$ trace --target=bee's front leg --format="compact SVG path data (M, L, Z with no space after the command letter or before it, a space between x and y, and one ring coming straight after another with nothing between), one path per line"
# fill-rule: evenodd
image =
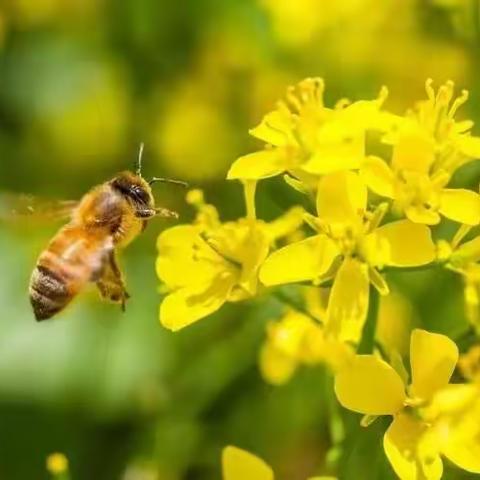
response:
M105 261L104 267L96 283L102 298L115 303L120 303L122 311L125 311L126 302L130 297L126 289L122 274L118 265L114 252L112 250L108 255Z
M164 208L156 208L155 211L156 216L158 216L164 218L178 219L179 217L178 213L174 211Z
M141 218L148 219L157 216L164 218L169 218L178 219L178 213L174 211L164 208L157 208L153 209L145 208L147 209L136 210L136 217Z

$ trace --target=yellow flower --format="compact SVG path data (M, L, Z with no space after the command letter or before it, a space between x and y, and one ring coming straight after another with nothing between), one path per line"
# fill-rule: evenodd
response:
M272 253L260 270L260 279L265 285L270 286L293 282L312 281L319 284L326 279L334 278L327 310L325 327L328 334L332 334L341 341L358 341L365 321L369 298L369 283L373 284L381 294L387 294L390 289L378 271L385 266L407 267L423 265L433 261L435 252L429 229L425 226L403 220L379 226L385 210L382 204L373 212L367 211L367 191L365 185L357 173L344 171L323 176L319 183L317 195L317 207L318 217L308 217L308 223L317 230L317 234L304 240L286 246Z
M60 475L64 473L68 472L68 459L64 454L56 452L49 455L46 460L46 467L49 472L54 475Z
M258 179L270 177L286 172L302 175L309 174L322 174L345 169L358 168L365 155L365 133L367 129L372 128L378 123L377 114L387 95L386 88L382 89L377 99L370 101L359 101L349 105L346 101L340 102L333 108L325 107L323 98L324 86L323 80L318 78L309 78L288 89L285 101L280 101L276 109L266 115L260 124L250 131L251 135L267 143L266 149L240 157L234 162L228 173L227 179Z
M325 362L333 371L337 371L353 354L353 349L351 345L339 341L326 335L320 318L314 319L315 315L303 313L290 309L279 320L270 322L267 327L267 339L260 352L260 369L265 380L275 385L280 385L285 383L289 380L300 365L312 365ZM312 297L310 294L306 299L307 309L311 312L309 301ZM309 295L313 289L317 297L321 289L309 288Z
M236 302L254 296L258 289L258 270L268 254L271 246L276 239L286 235L297 228L301 222L301 209L294 208L273 222L266 223L255 218L254 197L254 185L248 184L246 188L247 216L236 221L221 223L215 207L204 203L201 192L195 191L189 193L188 198L198 209L197 221L191 225L180 225L162 232L157 243L159 254L156 265L159 278L163 281L169 293L162 302L160 310L160 320L164 326L172 330L178 330L216 311L226 302Z
M246 451L233 446L228 446L223 449L222 456L222 460L223 480L274 480L274 474L272 469L263 460L252 454ZM309 480L337 480L333 477L316 477Z
M464 283L464 300L466 317L476 330L480 332L480 237L476 237L472 239L462 243L462 241L472 228L462 225L458 230L452 241L449 243L443 240L439 242L438 247L440 260L444 261L447 268L461 275Z
M478 384L457 384L450 386L436 394L430 408L426 412L427 421L434 426L433 432L440 444L441 453L453 463L465 470L472 473L480 473L480 405Z
M471 131L474 124L471 120L456 121L455 117L458 110L468 99L468 91L463 90L460 96L454 99L454 82L448 81L439 87L436 93L432 86L433 81L429 78L426 82L427 99L417 103L414 109L408 112L404 118L398 116L396 122L392 122L390 133L384 137L385 143L396 144L399 137L406 131L417 131L421 137L424 136L433 142L435 151L435 158L431 165L432 173L439 171L444 171L451 175L458 167L471 160L480 158L480 137L472 136Z
M410 334L415 318L415 314L413 307L408 298L396 290L392 290L388 296L381 297L379 307L376 331L376 339L381 345L384 351L389 355L394 354L403 355L408 353Z
M463 90L460 96L454 99L454 84L451 80L439 87L436 93L432 86L433 80L427 79L426 86L427 100L418 103L417 107L410 115L411 120L419 126L434 139L438 157L436 161L436 169L443 169L450 173L456 170L459 166L472 159L480 158L480 138L471 135L471 130L474 124L471 120L456 121L455 116L458 110L468 99L468 91Z
M404 215L413 222L427 224L439 224L442 215L457 222L474 226L480 222L480 196L475 192L464 189L451 189L445 188L450 179L450 174L442 169L435 169L436 155L436 146L434 140L418 130L412 130L401 134L394 146L391 167L379 157L371 156L364 162L361 169L362 175L369 188L375 193L393 200L393 208Z
M246 451L233 446L227 446L223 451L222 456L223 480L274 480L274 475L272 469L261 459Z
M429 480L440 479L443 469L440 453L460 467L470 471L480 472L480 457L472 458L469 449L473 444L473 436L465 428L466 418L472 420L471 415L476 415L479 409L471 410L472 402L478 395L477 388L470 385L448 385L458 359L458 350L454 342L445 336L417 329L412 332L410 348L411 384L406 386L402 376L387 363L374 355L358 355L338 373L335 379L335 392L340 403L348 409L371 416L392 415L394 419L384 435L384 446L385 452L397 475L403 480L425 478Z
M480 379L480 344L475 344L465 353L461 355L458 362L458 366L461 373L464 378L470 381L475 381Z

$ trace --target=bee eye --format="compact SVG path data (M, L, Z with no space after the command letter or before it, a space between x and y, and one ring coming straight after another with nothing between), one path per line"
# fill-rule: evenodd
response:
M130 188L131 195L135 198L135 199L141 203L147 203L148 201L148 197L145 192L142 188L136 185L135 185Z

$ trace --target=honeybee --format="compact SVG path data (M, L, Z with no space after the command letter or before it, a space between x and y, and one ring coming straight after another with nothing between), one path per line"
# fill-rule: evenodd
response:
M37 321L48 319L63 310L89 281L95 283L103 299L119 304L124 312L129 295L116 256L117 251L130 243L146 228L148 221L154 217L171 218L178 218L177 213L168 209L156 207L151 186L157 182L168 182L187 186L184 182L169 179L154 177L148 182L142 177L141 168L143 148L142 143L139 153L135 172L123 171L110 180L91 189L71 211L70 221L59 230L39 257L31 277L29 289L30 302Z

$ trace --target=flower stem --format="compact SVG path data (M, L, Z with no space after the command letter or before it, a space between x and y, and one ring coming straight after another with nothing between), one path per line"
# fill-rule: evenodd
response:
M273 296L283 304L288 306L297 311L309 317L314 321L318 322L321 321L310 312L308 310L300 299L296 298L292 295L286 292L286 290L281 288L276 289L272 290Z
M368 313L361 340L357 350L357 354L368 354L372 353L374 348L379 306L379 292L371 285L370 285Z
M252 221L256 220L256 215L255 198L256 188L257 182L252 180L246 180L243 182L246 208L246 218Z

